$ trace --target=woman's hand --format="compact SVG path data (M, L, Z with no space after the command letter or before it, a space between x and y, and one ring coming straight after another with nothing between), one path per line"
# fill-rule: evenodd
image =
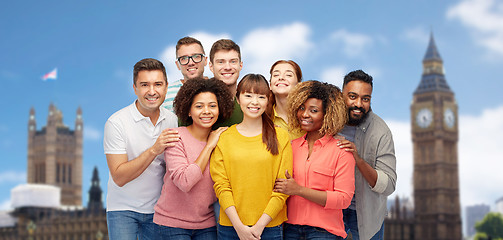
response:
M290 195L299 195L299 193L302 189L303 187L296 183L296 182L291 176L288 172L288 170L287 169L285 173L286 179L282 179L280 178L275 181L274 191Z
M265 229L262 227L258 227L257 225L253 225L255 226L250 227L252 235L257 239L260 239L263 231Z
M218 129L211 131L208 137L207 142L207 146L211 147L212 149L216 147L217 143L222 132L223 132L229 128L227 127L219 127Z
M242 224L239 226L234 226L234 228L236 231L240 240L259 240L260 238L260 234L258 237L254 236L253 232L252 231L252 227L250 227Z
M255 237L258 239L260 239L263 232L268 223L269 224L271 220L272 222L272 218L268 215L265 213L262 214L262 215L256 223L251 227L251 231L254 237Z
M225 213L228 217L232 224L232 225L236 232L240 240L259 240L261 236L257 237L253 235L251 227L248 226L243 224L240 219L236 209L235 206L231 206L224 210Z

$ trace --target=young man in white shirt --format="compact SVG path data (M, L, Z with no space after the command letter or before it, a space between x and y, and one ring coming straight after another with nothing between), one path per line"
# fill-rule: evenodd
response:
M133 88L137 98L133 103L113 114L106 122L104 133L104 149L109 169L109 177L107 193L107 220L109 239L118 240L155 239L156 233L156 226L153 221L154 206L160 195L165 169L163 155L165 149L174 145L179 139L178 133L170 128L177 127L177 120L175 115L169 111L160 107L164 100L168 84L166 72L162 63L155 59L147 58L135 63L133 74Z

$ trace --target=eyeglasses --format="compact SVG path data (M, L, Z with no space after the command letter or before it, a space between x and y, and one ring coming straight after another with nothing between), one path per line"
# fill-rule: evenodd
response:
M182 56L177 59L180 64L183 65L187 65L189 62L191 58L194 63L198 63L202 61L204 56L204 54L195 54L191 56Z

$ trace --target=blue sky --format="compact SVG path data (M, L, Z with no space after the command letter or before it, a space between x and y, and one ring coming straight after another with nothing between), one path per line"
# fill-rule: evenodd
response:
M459 106L460 130L459 154L461 193L462 206L482 203L493 205L495 200L503 195L501 188L503 177L498 170L502 167L503 150L498 140L503 133L503 99L500 92L503 87L503 78L500 69L503 63L503 3L496 0L423 1L282 1L255 1L251 4L240 1L180 1L176 2L160 1L10 1L3 3L0 13L0 81L2 88L0 102L3 113L0 122L0 209L9 209L10 188L26 182L27 126L30 107L35 107L38 129L46 124L49 104L53 103L64 113L64 123L73 129L78 106L82 107L84 123L84 148L83 197L86 204L93 166L99 167L102 188L106 190L108 171L102 147L103 127L106 120L111 114L134 101L135 97L132 87L132 67L139 59L153 57L162 60L167 68L169 81L175 81L181 76L174 65L174 46L179 38L188 35L194 36L202 41L207 52L214 41L220 38L231 38L241 46L244 65L242 73L257 72L269 77L268 71L271 64L278 59L293 59L301 66L305 80L316 79L340 85L343 75L351 70L362 69L374 76L373 110L388 122L394 134L398 160L398 181L396 195L411 196L412 150L410 132L410 106L412 95L421 78L423 58L432 30L444 64L448 84L454 92ZM56 67L59 71L57 81L43 82L40 77ZM212 76L208 69L206 75Z

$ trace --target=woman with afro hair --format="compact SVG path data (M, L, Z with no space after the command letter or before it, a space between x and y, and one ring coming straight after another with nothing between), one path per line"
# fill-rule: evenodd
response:
M164 153L166 165L166 171L160 197L155 207L154 222L159 225L159 239L216 239L216 222L213 207L216 198L213 188L213 183L209 171L209 161L211 154L217 143L221 133L228 128L222 127L212 131L212 126L217 122L223 121L231 115L233 108L232 96L227 87L224 83L213 78L206 80L202 78L195 78L187 81L180 89L173 103L175 112L181 122L188 126L176 128L180 136L180 141L173 147L167 148Z

